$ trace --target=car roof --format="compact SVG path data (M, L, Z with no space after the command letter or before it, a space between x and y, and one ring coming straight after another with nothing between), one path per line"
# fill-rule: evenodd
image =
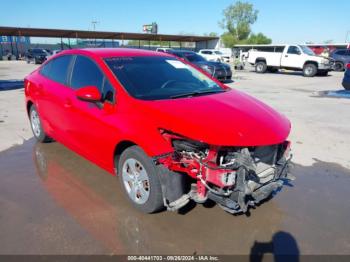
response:
M59 53L60 55L67 54L88 54L97 56L101 58L117 57L122 56L172 56L166 53L165 53L147 50L142 49L126 48L87 48L85 49L75 49L65 50Z

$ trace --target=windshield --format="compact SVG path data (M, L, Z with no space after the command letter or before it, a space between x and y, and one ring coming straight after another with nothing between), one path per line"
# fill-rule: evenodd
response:
M302 48L303 53L305 53L305 54L314 56L315 54L309 47L305 46L300 46L301 50Z
M33 49L32 52L34 54L47 55L47 54L44 50L40 49Z
M104 59L108 66L130 95L136 98L144 100L154 100L175 98L188 96L214 93L225 91L220 86L205 75L199 71L174 58L158 56L150 56L148 57L117 57Z
M224 54L220 51L214 51L214 53L219 55L223 55Z
M207 61L206 59L199 55L195 53L184 53L183 57L187 59L190 62L198 62Z

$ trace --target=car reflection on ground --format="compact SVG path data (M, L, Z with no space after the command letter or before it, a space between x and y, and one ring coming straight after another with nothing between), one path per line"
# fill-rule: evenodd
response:
M61 207L72 217L94 238L101 243L114 254L136 253L141 254L191 254L195 253L228 254L244 252L248 253L252 245L256 239L262 240L271 238L271 232L277 231L284 215L272 200L265 203L265 207L254 210L257 214L249 217L245 216L233 216L224 212L219 208L213 205L197 206L191 210L183 210L181 214L169 212L163 212L151 215L143 214L133 208L125 199L120 191L118 180L113 176L94 165L90 163L58 143L34 144L33 156L37 172L43 184L56 203Z

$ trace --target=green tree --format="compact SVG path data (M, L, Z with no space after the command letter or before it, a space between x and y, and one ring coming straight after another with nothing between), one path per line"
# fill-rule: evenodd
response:
M242 40L247 39L251 31L250 26L255 23L257 19L258 11L254 9L253 5L249 3L239 1L227 7L223 12L224 17L220 24L222 28L227 30L231 34L239 41Z
M261 33L255 34L251 33L251 25L257 21L258 15L258 10L256 10L252 4L245 2L239 1L234 4L232 4L226 8L223 12L224 17L220 23L221 27L227 31L222 35L222 41L226 47L232 47L237 44L267 44L271 43L271 39L270 39Z
M261 33L255 34L252 33L249 37L245 42L247 43L245 44L271 44L272 40Z
M215 32L212 32L208 33L204 33L204 36L216 37L219 35Z

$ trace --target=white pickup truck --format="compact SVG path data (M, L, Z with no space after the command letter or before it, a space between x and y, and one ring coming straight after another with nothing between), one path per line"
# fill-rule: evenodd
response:
M327 75L330 70L331 72L331 63L329 59L320 56L316 56L312 50L306 46L300 45L288 45L284 46L276 46L267 50L269 51L262 51L252 50L248 52L248 57L247 62L255 66L256 73L264 73L267 71L272 72L276 72L280 69L285 69L297 71L302 71L304 76L308 77L312 77L316 75Z

